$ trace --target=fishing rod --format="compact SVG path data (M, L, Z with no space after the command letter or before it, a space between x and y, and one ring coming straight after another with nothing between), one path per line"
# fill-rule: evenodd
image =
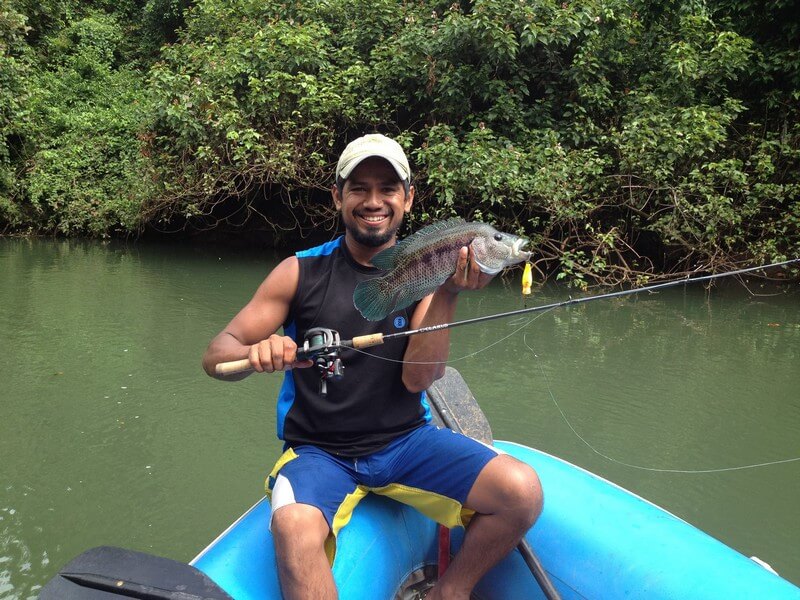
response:
M339 355L340 350L348 348L361 349L379 345L391 340L444 330L460 326L539 312L586 303L591 301L615 298L646 292L653 292L676 286L702 282L784 266L800 262L800 258L698 277L689 277L643 287L578 298L571 298L563 301L447 323L427 326L401 332L386 334L380 333L358 336L348 340L341 340L339 333L328 328L314 328L305 333L302 347L297 350L297 361L312 360L321 374L320 393L326 395L326 380L331 379L337 380L343 377L344 368ZM216 373L223 375L245 372L253 369L249 359L217 364Z

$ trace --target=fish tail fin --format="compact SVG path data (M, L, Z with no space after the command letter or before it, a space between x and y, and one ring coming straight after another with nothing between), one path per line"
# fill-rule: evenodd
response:
M386 278L376 278L359 283L356 287L353 298L355 306L366 320L377 321L382 319L387 315L392 312L396 298L396 294L392 294Z

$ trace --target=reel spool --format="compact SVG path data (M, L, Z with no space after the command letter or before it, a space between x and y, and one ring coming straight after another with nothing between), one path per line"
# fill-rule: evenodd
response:
M338 331L326 328L312 328L305 333L303 347L297 351L297 359L302 360L312 360L320 375L320 395L324 397L327 395L327 381L331 379L337 381L343 378L344 372L344 366L339 355L341 339Z

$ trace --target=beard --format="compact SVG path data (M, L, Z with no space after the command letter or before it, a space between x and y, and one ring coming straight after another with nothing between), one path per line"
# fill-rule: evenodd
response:
M380 247L388 243L396 235L397 227L381 232L365 232L358 229L352 229L350 231L354 240L364 246L369 247Z
M398 223L382 231L362 230L357 226L350 226L345 220L345 227L355 241L364 246L373 248L383 246L392 240L395 236L399 228L401 223Z

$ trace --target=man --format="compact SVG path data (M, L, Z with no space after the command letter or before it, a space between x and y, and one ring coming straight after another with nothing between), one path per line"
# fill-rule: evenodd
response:
M365 321L352 304L354 285L382 273L369 263L378 252L396 243L396 232L413 203L414 189L406 156L397 142L375 133L350 142L339 159L332 196L345 228L344 237L284 260L267 277L248 303L210 344L203 358L204 369L215 377L215 364L247 357L256 372L286 371L278 403L278 432L288 448L271 475L272 524L281 585L285 598L329 599L337 596L330 567L339 528L367 489L412 504L426 493L439 499L432 510L430 500L420 509L451 527L469 522L462 548L427 598L466 599L480 578L516 545L540 514L543 500L540 483L532 468L467 437L430 425L423 392L443 374L449 351L449 331L436 331L375 347L369 353L343 352L346 374L342 380L329 382L326 396L319 394L319 375L309 361L297 361L297 343L311 327L327 327L341 332L345 338L453 321L459 292L484 287L490 280L470 258L470 248L462 248L453 274L435 293L379 322ZM224 379L242 379L242 374Z

